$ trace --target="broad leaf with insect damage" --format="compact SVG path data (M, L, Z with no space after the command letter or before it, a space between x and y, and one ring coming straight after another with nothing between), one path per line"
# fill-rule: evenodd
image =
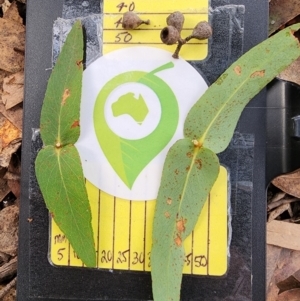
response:
M193 107L186 118L184 129L185 139L179 141L170 149L165 162L156 207L153 228L153 243L151 255L153 294L155 301L180 300L181 280L185 254L182 245L183 241L194 228L204 203L217 177L219 168L218 160L215 154L221 152L228 146L241 113L248 102L268 83L280 72L300 56L299 30L300 24L296 24L284 30L253 48L228 68L210 88L205 93Z

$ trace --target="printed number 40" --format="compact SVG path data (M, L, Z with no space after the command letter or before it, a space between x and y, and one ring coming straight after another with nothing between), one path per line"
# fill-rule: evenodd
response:
M125 4L125 2L122 2L116 6L119 10L119 12L121 12L123 8L127 8L128 6L128 5ZM128 9L129 11L133 11L135 8L135 4L133 1L129 6L129 7Z

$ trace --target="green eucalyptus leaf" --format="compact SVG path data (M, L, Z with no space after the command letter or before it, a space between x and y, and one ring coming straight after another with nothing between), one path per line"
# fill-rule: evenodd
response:
M45 147L38 154L35 164L36 176L47 207L51 213L54 220L70 242L76 253L85 264L90 267L96 267L96 256L91 219L91 209L89 203L80 158L74 144L79 136L79 121L82 79L83 41L82 28L80 22L76 22L70 32L63 47L49 80L41 114L40 126L41 136Z
M164 165L161 183L156 205L153 228L153 245L151 255L151 270L153 285L153 293L155 301L179 300L183 265L184 265L184 250L181 243L190 233L195 225L207 196L218 175L219 165L218 160L215 154L222 151L228 146L241 113L248 102L253 97L282 70L300 56L299 33L300 23L289 27L255 47L230 66L210 88L205 93L190 111L185 122L184 133L186 138L177 142L169 151ZM197 169L197 162L201 162L201 168Z
M167 300L179 300L180 295L181 279L185 256L183 245L184 239L191 233L194 228L211 188L217 177L219 172L219 161L217 156L211 151L203 147L200 148L194 145L190 139L183 139L176 142L169 151L165 162L162 176L160 189L158 194L153 225L153 234L152 238L153 242L151 253L151 268L154 301Z
M237 123L243 109L250 100L279 73L300 56L299 31L298 35L294 33L300 28L300 24L295 24L281 31L272 37L261 43L249 51L229 67L209 89L204 94L192 108L187 116L184 127L185 137L189 137L192 139L198 139L203 146L217 153L225 150L231 139Z
M80 131L79 124L80 106L83 66L83 36L81 22L76 22L68 35L61 52L57 60L49 79L45 96L41 113L40 130L42 139L45 145L54 145L58 144L62 145L73 144L77 141Z
M39 152L36 161L36 175L38 179L39 185L48 208L52 217L62 231L66 236L77 254L80 258L88 267L96 267L96 260L92 226L91 225L91 212L89 204L79 155L77 149L71 144L61 148L57 148L52 146L47 146Z

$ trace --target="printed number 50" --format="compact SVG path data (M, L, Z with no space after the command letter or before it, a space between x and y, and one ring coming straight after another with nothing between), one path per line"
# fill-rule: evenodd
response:
M118 34L117 34L115 38L115 42L118 43L124 41L122 42L128 43L130 40L131 42L132 36L129 32L122 32Z

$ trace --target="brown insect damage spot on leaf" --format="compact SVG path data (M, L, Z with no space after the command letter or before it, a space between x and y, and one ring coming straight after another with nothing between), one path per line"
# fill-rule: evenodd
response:
M242 70L240 66L238 65L234 68L234 72L239 76L241 75Z
M223 74L217 79L215 83L218 85L221 85L228 75L229 74L225 73Z
M185 225L187 221L187 220L182 218L176 222L176 228L179 233L181 233L185 231Z
M250 77L251 78L260 77L264 77L265 73L265 70L259 70L261 71L256 71L251 74Z
M196 159L195 162L196 168L200 170L201 170L202 166L202 160L200 159Z
M167 204L170 205L172 204L172 199L170 198L167 199Z
M71 128L75 128L79 126L80 124L79 125L79 120L75 120L71 126Z
M182 242L182 241L181 237L177 234L176 239L175 237L174 241L177 246L181 246Z
M67 98L71 97L70 96L70 90L69 89L65 89L62 97L62 105L65 105Z
M81 60L77 61L76 60L76 64L80 69L82 66L83 61Z
M190 152L186 153L186 155L188 158L192 158L193 156L194 155Z
M169 212L165 212L164 214L166 218L170 218L170 213Z

